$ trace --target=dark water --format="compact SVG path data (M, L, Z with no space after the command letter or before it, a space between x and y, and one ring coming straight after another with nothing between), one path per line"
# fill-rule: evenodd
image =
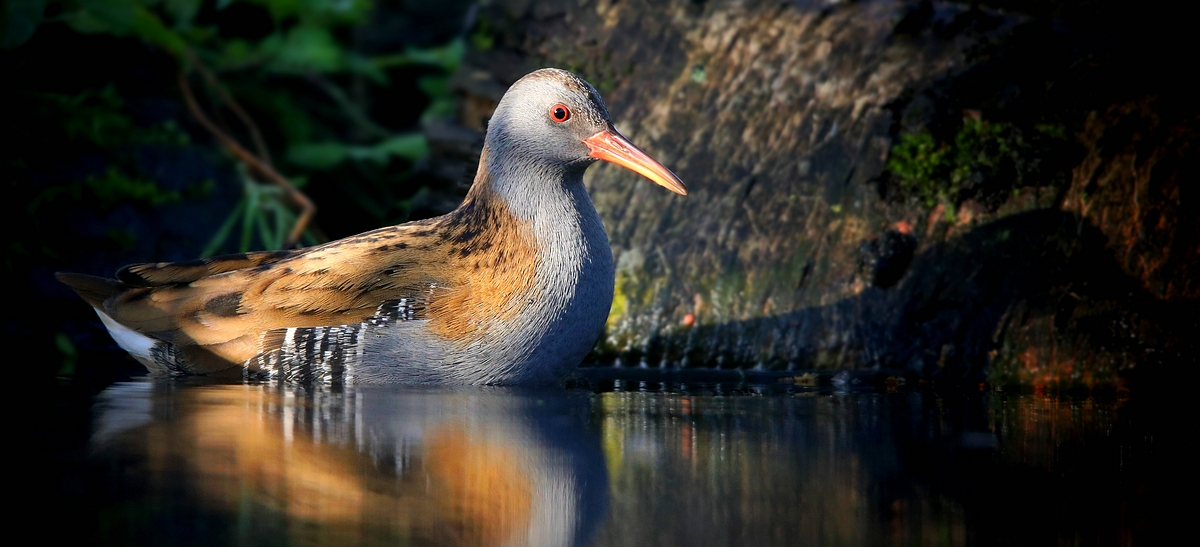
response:
M499 389L303 388L266 385L209 385L143 380L113 384L96 395L59 395L56 421L40 433L51 439L49 497L63 525L46 528L49 535L106 545L767 545L1154 544L1165 534L1164 498L1180 478L1165 456L1193 441L1164 423L1158 400L1125 395L1062 397L988 392L836 391L770 385L605 383L583 389L532 391Z

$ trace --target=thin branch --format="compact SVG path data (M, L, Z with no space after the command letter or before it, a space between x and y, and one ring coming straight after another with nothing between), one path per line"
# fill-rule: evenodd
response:
M186 105L195 119L204 127L231 153L264 179L279 186L285 190L293 201L300 209L297 219L285 242L285 247L289 248L294 247L315 214L316 208L312 201L286 178L276 171L270 163L248 151L232 137L215 124L202 110L196 100L189 84L187 67L179 71L178 84ZM222 91L222 100L246 122L250 118ZM193 66L200 66L193 57ZM256 139L260 145L262 139ZM247 125L253 127L252 122ZM252 134L257 134L255 129Z
M215 91L221 100L239 119L247 127L260 158L269 166L273 163L258 126L219 82L213 73L198 58L191 49L186 51L189 62L201 75L210 88Z

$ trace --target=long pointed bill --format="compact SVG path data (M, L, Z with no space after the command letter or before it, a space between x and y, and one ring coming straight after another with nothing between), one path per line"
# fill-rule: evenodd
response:
M625 167L645 177L655 183L681 195L687 195L687 190L681 180L668 169L622 135L610 124L608 128L582 141L590 150L589 156Z

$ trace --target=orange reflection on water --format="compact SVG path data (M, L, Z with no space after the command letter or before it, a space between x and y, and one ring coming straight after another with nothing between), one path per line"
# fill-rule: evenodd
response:
M489 546L542 544L571 545L595 519L588 512L603 512L603 468L594 436L587 438L585 423L574 424L573 431L539 423L535 399L477 391L466 395L453 392L303 394L260 386L209 386L185 389L160 389L148 384L142 392L152 410L133 427L128 416L107 416L120 430L101 426L94 445L142 461L150 487L170 491L172 482L184 476L195 493L197 511L279 526L294 540L336 541L344 544L375 543L388 538L423 544ZM599 500L580 491L584 474L591 489L601 485ZM575 414L586 421L586 408ZM345 398L331 405L329 398Z

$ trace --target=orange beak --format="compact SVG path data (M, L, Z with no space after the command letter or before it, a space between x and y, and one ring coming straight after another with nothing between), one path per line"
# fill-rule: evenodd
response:
M623 136L610 123L609 128L581 141L590 148L589 156L625 167L647 178L657 184L680 195L687 195L687 189L677 176Z

